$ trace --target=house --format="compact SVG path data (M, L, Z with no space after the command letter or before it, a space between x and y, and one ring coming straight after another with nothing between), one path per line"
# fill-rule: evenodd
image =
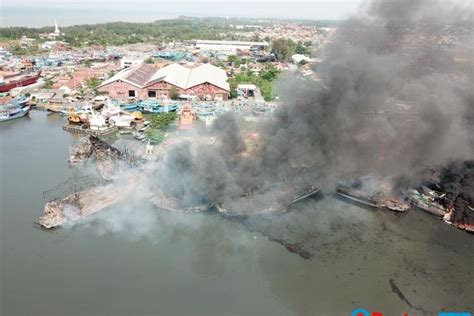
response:
M226 72L223 70L210 64L203 64L197 67L190 68L174 63L161 68L157 68L148 64L143 63L136 66L124 69L112 77L102 83L98 88L99 92L106 94L115 99L125 99L136 98L140 99L153 98L171 98L173 93L177 93L181 96L194 96L202 100L228 100L230 89Z

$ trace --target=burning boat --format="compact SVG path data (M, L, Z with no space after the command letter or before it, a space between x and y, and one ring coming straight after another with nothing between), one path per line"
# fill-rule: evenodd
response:
M225 202L216 204L217 210L222 214L229 216L241 216L251 214L259 214L282 213L299 201L315 196L320 192L320 189L313 186L301 189L290 185L282 184L266 188L261 188L253 190L249 189L247 193Z
M463 211L459 208L452 207L448 208L448 212L443 217L443 221L458 228L474 234L474 207L467 204Z
M179 199L174 197L170 195L167 195L163 193L157 193L152 197L151 201L154 206L160 209L176 212L185 213L193 213L204 212L209 210L214 206L210 203L206 203L198 204L193 206L189 206L182 205L182 203Z
M39 217L38 224L44 228L50 229L62 226L75 221L81 220L110 206L114 205L126 199L132 193L135 186L133 181L129 181L127 184L120 186L112 185L98 186L71 193L62 198L58 198L46 203L44 208L43 215Z
M429 188L423 185L419 190L414 189L408 190L407 196L414 206L424 211L439 217L443 217L449 212L448 207L444 206L447 202L445 194L436 191Z
M372 207L400 212L408 211L411 204L404 199L393 194L385 192L392 192L391 188L387 188L385 184L386 183L379 179L375 179L376 183L372 181L373 177L371 176L360 178L359 179L349 184L338 184L336 187L336 194L353 201ZM373 183L373 185L369 185L369 181Z

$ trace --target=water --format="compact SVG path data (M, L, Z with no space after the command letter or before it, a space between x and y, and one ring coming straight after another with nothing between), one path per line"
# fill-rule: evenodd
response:
M400 315L406 311L413 315L423 315L422 309L432 315L441 309L462 310L473 308L474 237L442 223L435 218L415 210L400 215L357 207L330 197L300 204L289 215L250 219L247 223L265 234L251 231L239 222L231 221L212 214L180 216L158 211L144 211L143 204L127 210L111 209L100 214L89 223L51 232L35 229L33 223L43 210L42 192L73 175L76 171L67 167L68 148L74 139L60 128L65 118L36 111L26 118L0 124L1 204L1 260L0 315L243 315L348 315L357 307L380 311L387 315ZM265 236L297 245L314 255L311 260L305 260ZM408 306L390 287L391 278L413 307ZM107 221L114 214L116 221Z

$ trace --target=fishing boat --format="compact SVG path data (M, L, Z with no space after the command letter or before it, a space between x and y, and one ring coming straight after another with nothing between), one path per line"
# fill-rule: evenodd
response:
M37 82L42 72L40 71L36 73L25 73L27 74L17 73L4 74L0 78L0 93L9 91L14 88L26 86Z
M247 193L220 204L216 204L217 211L228 216L242 216L246 215L282 213L287 211L293 204L316 195L320 192L319 188L313 186L305 188L299 188L289 185L281 184L264 189L262 188L258 188L254 190L249 189Z
M120 105L121 109L127 111L134 111L138 109L139 108L139 104L137 103L130 103L128 104L124 104Z
M446 199L445 194L432 190L425 186L423 186L417 190L413 189L409 190L406 195L413 205L419 209L439 217L444 217L448 212L449 214L449 209L442 204L446 204Z
M131 126L135 119L135 117L131 115L122 115L118 116L114 116L110 118L110 121L117 127L122 127L126 128L131 127Z
M151 102L142 102L138 107L138 108L142 113L147 114L159 114L163 113L174 112L177 110L177 106L173 105L170 106L166 105L161 105L157 103Z
M177 61L185 57L186 55L186 53L181 51L156 51L153 53L153 57L165 59L173 61Z
M339 183L341 184L336 185L336 194L355 202L368 206L380 209L386 209L398 212L403 212L408 211L410 207L410 203L405 199L393 194L385 193L391 190L382 190L385 184L381 182L377 182L376 189L372 188L360 179L347 185Z
M189 104L187 104L183 106L179 115L179 129L184 130L188 130L193 128L195 124L196 118L196 114Z
M212 204L206 204L206 203L193 206L185 206L181 205L179 199L163 194L157 194L152 197L151 201L154 206L161 209L174 212L187 213L196 213L208 211L212 208Z
M18 118L24 117L25 116L29 113L31 106L29 106L21 107L8 105L4 107L0 108L0 121L5 121L12 120Z

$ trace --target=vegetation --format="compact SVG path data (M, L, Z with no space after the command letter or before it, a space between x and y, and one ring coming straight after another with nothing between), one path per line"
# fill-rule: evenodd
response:
M170 90L170 98L173 100L178 100L180 95L178 91L175 87L172 87Z
M52 88L54 83L52 83L54 82L50 80L46 80L44 85L43 88L46 89L50 89Z
M170 125L176 121L177 117L177 112L169 112L167 113L162 113L157 115L153 115L150 120L150 127L145 132L146 136L149 138L152 143L159 143L163 141L165 137L165 131Z
M175 112L166 112L168 113L163 113L155 115L152 116L150 122L150 127L154 129L158 129L163 131L167 129L171 123L172 124L177 118L177 113Z
M85 80L85 84L88 89L95 91L97 88L101 83L101 82L98 78L94 77L93 77Z
M280 38L272 41L272 53L274 53L279 61L289 61L293 54L297 54L310 55L311 53L312 42L309 41L303 42L300 41L296 43L290 39Z
M229 81L231 89L231 98L237 97L237 93L236 89L238 84L243 83L249 83L254 84L259 87L263 97L267 101L272 101L275 97L272 90L274 81L279 75L280 71L274 67L269 64L266 69L260 72L258 76L253 73L254 72L249 71L238 74L231 78Z
M228 62L232 63L234 67L238 68L239 67L244 64L247 64L248 60L249 59L244 59L239 57L239 56L234 55L230 55L229 57L228 55Z
M80 47L86 44L90 45L94 44L99 45L120 45L147 42L157 42L180 41L202 38L218 40L225 39L231 39L234 30L225 19L218 19L205 18L201 19L177 19L161 20L150 23L115 22L90 25L79 25L64 27L60 30L66 34L59 37L58 40L64 40L74 47ZM0 39L7 40L15 40L20 39L23 35L40 40L40 34L50 33L53 29L52 27L33 28L19 27L4 27L0 29Z
M41 51L38 47L38 45L33 45L23 46L16 44L14 44L10 46L9 51L14 55L20 56L29 55L33 55L38 53Z
M149 64L154 64L154 61L152 57L147 58L144 62L144 63Z

